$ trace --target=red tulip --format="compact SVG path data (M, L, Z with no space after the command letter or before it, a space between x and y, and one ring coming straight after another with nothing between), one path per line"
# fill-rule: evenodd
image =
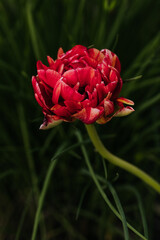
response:
M41 61L37 61L37 76L32 76L32 82L36 99L40 106L42 107L45 118L43 123L40 127L40 129L46 129L54 126L63 121L70 122L78 119L87 124L91 124L95 122L102 124L106 123L114 117L127 115L135 110L131 107L125 107L123 104L134 105L133 101L118 96L121 90L123 82L120 76L121 66L120 62L117 56L109 50L105 49L100 51L94 48L87 49L85 46L77 45L65 53L64 53L61 47L58 51L57 59L54 61L51 57L47 56L49 67L44 65Z

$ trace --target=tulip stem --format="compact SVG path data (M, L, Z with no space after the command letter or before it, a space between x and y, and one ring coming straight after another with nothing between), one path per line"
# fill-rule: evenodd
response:
M85 125L86 128L88 132L90 138L94 146L101 156L108 160L111 163L131 173L139 178L150 186L159 193L160 193L160 184L152 178L147 174L141 170L137 167L116 156L111 153L105 148L98 135L96 129L94 125Z

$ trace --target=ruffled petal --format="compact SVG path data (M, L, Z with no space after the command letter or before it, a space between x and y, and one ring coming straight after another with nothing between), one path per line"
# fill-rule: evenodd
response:
M107 49L102 49L101 52L105 55L105 59L108 63L108 65L110 65L118 70L119 74L121 70L121 65L119 59L116 54L115 54L109 50Z
M123 109L118 110L116 114L113 116L117 117L121 117L126 116L130 114L134 111L135 111L132 107L128 106L126 107L121 108Z
M94 69L90 67L85 67L87 68L80 68L76 69L78 82L80 83L80 87L83 87L89 84L92 84L92 81L95 76L95 71Z
M43 108L47 109L50 107L47 105L50 105L50 99L48 99L48 97L45 92L45 90L41 87L40 86L35 76L33 76L32 79L32 85L34 90L35 96L36 99L39 105ZM47 100L47 104L46 102Z
M60 107L54 110L54 114L55 114L60 117L63 117L67 119L68 118L69 119L71 115L72 114L68 111L67 107L63 106L60 106Z
M113 113L114 111L114 103L106 98L105 100L104 98L104 115L105 117Z
M119 80L115 89L112 95L112 99L118 98L117 97L119 94L122 88L123 83L121 78L119 78Z
M96 85L96 88L98 99L97 99L99 103L100 104L102 100L106 97L106 89L104 83L105 82L101 82L101 83Z
M106 62L104 61L103 60L102 64L101 64L97 67L99 68L102 75L102 77L106 84L109 82L109 78L110 68Z
M60 95L63 99L64 100L68 100L73 99L71 100L76 101L78 102L83 100L84 98L84 96L79 93L64 82L60 79L56 84L54 89L53 92L52 100L54 104L57 104L59 100Z
M86 124L90 124L94 123L102 114L103 112L104 111L97 108L93 108L89 107L88 108L84 108L79 112L71 116L73 117L80 120Z
M49 56L47 56L47 59L50 67L52 67L54 64L55 63L53 59Z
M62 57L64 53L63 49L60 47L58 50L57 57L58 59Z
M112 93L115 89L117 86L117 81L114 81L108 84L108 85L104 87L105 89L106 94L110 92Z
M115 100L118 102L119 102L130 105L134 105L134 102L131 100L127 99L123 97L120 97Z
M92 58L98 62L96 63L101 63L102 62L104 58L104 54L97 49L95 48L91 48L89 49L88 50L88 54L90 58Z
M59 99L61 92L61 87L62 85L60 80L58 81L57 82L54 89L53 90L52 101L54 104L58 104Z
M116 72L117 71L115 71L111 69L109 76L109 78L110 82L114 82L114 81L118 82L118 78Z
M43 130L49 129L56 126L60 124L63 120L56 116L48 115L47 114L44 118L43 124L41 124L40 129Z
M69 66L70 66L74 69L78 68L82 68L86 67L86 66L85 62L77 60L72 61L70 64L69 62Z
M88 56L84 56L81 60L82 60L87 63L87 65L92 67L95 68L97 67L98 62L94 59Z
M82 106L80 102L78 102L71 100L67 100L65 101L64 102L64 103L66 106L69 112L73 114L74 113L79 112L82 108Z
M91 92L93 93L89 95L90 104L90 108L91 107L95 108L97 106L98 102L98 94L96 89L93 90L95 91Z
M87 55L87 48L81 45L77 45L75 46L70 50L66 52L66 53L61 56L60 55L60 59L64 60L62 59L68 59L73 56L77 54L78 54L78 57Z
M110 121L113 117L114 116L109 117L105 117L103 116L99 118L96 122L96 123L101 124L105 124Z
M76 85L78 81L77 78L77 71L74 69L72 69L67 71L65 72L64 72L63 76L64 80L63 81L70 86L72 86Z
M47 85L53 88L54 88L54 87L57 82L61 77L61 75L57 72L52 69L47 69L49 70L44 71L46 70L38 70L38 75L40 80L44 81Z
M47 70L49 68L43 64L39 59L37 62L37 70L41 70L42 69Z

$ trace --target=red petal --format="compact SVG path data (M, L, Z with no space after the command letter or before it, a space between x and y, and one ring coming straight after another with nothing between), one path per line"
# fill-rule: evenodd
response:
M82 103L70 100L66 100L65 102L64 100L64 103L69 111L71 114L72 112L72 114L77 112L81 110L82 109L81 104Z
M119 94L122 88L123 83L121 78L119 78L119 82L118 80L117 86L114 91L112 97L112 99L117 98L117 97Z
M118 78L116 72L113 70L111 70L109 76L109 78L110 82L117 81L118 83Z
M97 120L96 123L100 124L104 124L111 120L113 117L114 116L109 117L105 117L103 116Z
M116 99L116 101L126 104L130 105L134 105L134 102L131 100L127 99L123 97L120 97Z
M101 63L102 62L104 58L104 54L99 51L99 50L95 48L90 48L92 49L88 49L88 53L89 57L93 58L94 59L99 63Z
M33 76L32 79L32 83L35 94L35 97L37 101L42 108L44 108L48 109L48 107L43 96L41 89L38 82L37 81L35 76Z
M91 103L89 99L85 99L84 101L82 101L81 105L82 103L82 108L91 107L90 104Z
M48 71L42 70L38 70L38 74L39 78L40 79L46 83L48 85L53 88L54 88L54 87L56 83L61 77L61 75L57 72L51 69L46 70Z
M126 106L128 107L123 107L122 109L118 110L116 114L113 116L118 117L122 117L128 115L134 111L135 111L132 107Z
M86 66L85 62L77 60L72 61L70 64L69 62L69 66L70 66L75 69L78 68L82 68L86 67Z
M111 101L107 99L104 99L104 115L105 117L113 113L114 111L114 103Z
M121 69L121 65L119 59L116 54L115 54L109 50L108 49L104 49L100 51L105 55L105 61L109 62L108 63L108 65L110 65L117 69L120 74Z
M98 96L97 91L95 88L91 95L91 98L89 94L87 95L89 95L90 105L91 107L95 108L97 106L98 102Z
M58 50L57 57L58 59L61 58L64 53L63 49L60 47Z
M70 69L72 70L67 70L69 71L64 72L63 76L64 78L64 82L70 86L72 86L76 85L77 81L77 73L75 69Z
M71 100L76 101L78 102L83 100L84 98L84 96L79 93L75 90L69 86L61 80L59 80L55 86L53 93L53 97L52 99L55 104L59 102L58 101L61 94L61 97L65 100Z
M59 74L62 74L64 70L64 64L62 64L64 63L60 64L57 70Z
M106 87L105 85L105 88L106 94L110 92L111 92L112 94L115 89L117 85L117 82L116 81L114 82L109 83Z
M84 56L82 55L86 55L86 52L87 48L81 45L77 45L75 46L69 51L67 52L71 52L70 53L72 56L76 54Z
M78 102L83 100L84 98L84 96L79 93L75 90L66 84L62 81L61 82L62 86L61 93L62 98L64 98L65 100L69 100L73 99L71 100L76 101Z
M46 66L39 60L38 62L37 60L37 70L43 69L46 70L49 68Z
M85 56L81 58L88 64L86 65L88 65L94 68L96 68L98 63L96 60L88 56Z
M102 80L100 72L98 70L94 70L94 74L91 75L90 80L90 86L93 90L95 88L97 84L101 84Z
M84 67L86 68L81 68L73 69L66 71L63 75L64 79L65 77L64 82L66 83L70 86L73 86L77 84L78 81L80 83L80 87L83 87L87 85L92 86L92 90L96 84L101 82L101 77L99 71L96 70L90 67Z
M78 54L78 58L80 56L85 56L87 53L86 54L87 48L81 45L77 45L75 46L70 50L65 53L61 58L62 59L67 59L77 54Z
M46 76L47 82L46 83L53 88L54 88L54 87L56 83L61 77L61 75L57 72L51 69L48 69L46 72Z
M67 109L65 106L61 106L61 107L54 110L54 112L57 116L61 117L70 118L71 114Z
M102 74L103 78L107 84L109 81L109 77L110 69L106 63L105 62L104 60L101 65L98 66L98 67L100 70Z
M60 72L64 64L64 63L61 59L57 59L56 58L55 63L52 67L54 68L52 69L60 73L61 74Z
M47 59L50 67L54 65L54 60L49 56L47 56Z
M45 130L51 128L60 124L63 120L64 119L60 119L60 117L50 115L46 115L44 119L43 123L40 127L40 129Z
M58 104L59 99L61 92L61 81L60 80L58 81L57 82L54 89L53 90L52 101L54 104Z
M93 79L95 75L95 71L94 69L90 67L85 67L87 68L80 68L76 69L77 73L78 82L80 82L80 87L83 87L89 84L91 84Z
M104 82L101 83L96 85L97 95L98 95L98 99L99 105L104 98L105 98L106 94L106 85L105 87Z
M75 117L75 118L80 120L86 124L91 124L93 123L101 116L102 112L100 109L96 108L95 108L87 107L89 108L85 108L83 109L79 112L71 116Z

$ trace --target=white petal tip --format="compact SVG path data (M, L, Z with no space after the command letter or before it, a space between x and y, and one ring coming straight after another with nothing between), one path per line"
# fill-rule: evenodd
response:
M116 113L118 114L115 114L115 117L121 117L126 116L130 114L135 111L132 107L125 107L123 108Z
M49 122L44 122L44 123L40 125L39 129L42 130L46 130L54 127L58 125L63 121L61 120L54 121L54 119L52 122L48 123Z

